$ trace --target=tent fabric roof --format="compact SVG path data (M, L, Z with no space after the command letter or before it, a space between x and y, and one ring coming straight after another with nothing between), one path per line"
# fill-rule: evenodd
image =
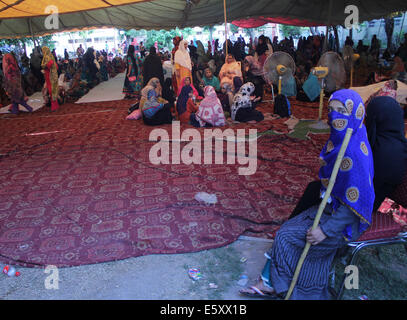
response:
M39 36L58 32L84 29L110 27L122 29L168 29L200 26L218 24L224 22L223 0L142 0L136 1L120 0L3 0L0 3L0 38L10 38L27 37L32 35ZM296 25L322 25L331 24L336 25L343 24L347 15L343 12L348 4L356 5L359 9L360 21L380 18L392 12L397 11L407 10L407 0L348 0L344 1L310 0L226 0L228 22L244 19L262 17L274 18L278 22ZM47 29L44 23L47 17L44 9L49 5L57 6L59 14L58 18L59 24L58 29ZM329 20L329 6L332 2L331 18Z
M306 20L300 19L293 19L285 17L267 17L259 16L261 17L236 20L232 21L232 25L233 24L239 27L246 28L256 28L264 25L268 23L286 24L296 26L311 27L321 25L316 22L311 22Z
M133 3L147 1L145 0L73 0L32 0L3 0L0 4L0 18L9 18L28 17L46 15L45 9L49 6L53 6L57 8L59 13L71 13L81 11L103 8Z

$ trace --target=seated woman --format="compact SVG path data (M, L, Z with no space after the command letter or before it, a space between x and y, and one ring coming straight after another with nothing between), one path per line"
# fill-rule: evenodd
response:
M391 72L391 75L393 79L397 79L404 74L405 74L405 67L404 63L400 57L399 56L395 56L394 59L394 64L393 68Z
M191 114L196 112L199 109L195 102L196 100L196 96L194 93L193 88L189 83L189 78L186 78L186 80L177 99L176 105L176 109L177 119L182 123L189 123Z
M233 80L233 84L232 88L233 94L237 94L242 86L243 85L243 81L242 78L238 77L234 77Z
M368 137L372 149L373 155L375 173L373 181L376 196L373 210L376 211L386 197L390 197L397 185L401 183L407 169L407 139L405 138L403 112L399 104L394 98L387 96L381 96L373 99L366 108L366 125Z
M243 79L241 67L241 63L236 61L232 54L228 54L222 67L219 73L219 77L221 85L222 84L226 82L227 82L233 85L233 79L238 76L243 82Z
M106 59L103 55L100 55L98 59L98 60L100 67L100 73L102 81L107 81L109 80L109 76L107 68Z
M223 83L221 87L221 91L218 95L218 97L221 103L224 112L230 113L233 102L234 96L232 92L232 87L229 83L225 82L227 83Z
M160 80L157 78L152 78L145 87L141 90L141 97L139 107L141 109L144 123L152 126L172 123L172 116L169 103L165 100L161 98L159 94L160 92Z
M223 111L222 106L217 96L215 89L211 86L206 86L204 89L205 98L201 102L198 111L194 114L193 112L190 116L190 120L192 125L196 127L216 127L225 125L225 116Z
M335 92L331 97L329 103L329 124L331 128L330 137L320 154L321 164L319 175L322 182L320 192L324 195L346 132L347 128L353 128L353 133L346 151L327 205L321 217L320 224L315 230L311 230L318 208L314 206L284 223L277 233L272 247L266 254L267 262L263 270L261 280L254 286L239 292L245 295L263 297L267 295L277 295L284 296L290 286L297 263L307 241L311 247L305 260L296 285L292 293L291 299L319 300L331 298L328 291L329 270L337 249L343 247L347 241L355 241L366 230L371 222L371 215L375 196L373 185L373 157L363 120L365 111L361 97L353 90L345 89Z
M231 117L233 121L244 122L254 121L259 122L264 120L264 115L259 111L255 110L255 105L257 98L252 95L255 90L254 84L250 82L243 84L238 93L234 97L233 104L231 110Z
M247 56L244 61L245 80L248 82L252 82L255 86L255 95L259 97L263 98L264 90L264 86L265 82L262 75L263 75L263 71L262 66L261 66L259 61L254 58L256 57L251 56Z
M175 101L175 97L174 92L172 88L172 83L171 78L166 78L164 81L162 91L162 95L163 99L167 100L170 104L171 108L175 107L174 106Z
M206 86L211 86L217 91L221 90L220 89L220 84L219 79L215 76L210 68L206 68L204 71L204 75L202 78L205 87Z
M185 77L181 82L181 84L178 91L177 96L179 96L183 87L186 86L191 87L192 91L193 91L193 95L197 98L199 97L199 94L197 90L194 86L190 77Z
M69 102L74 102L76 101L83 96L89 91L89 89L86 84L86 82L82 82L81 79L81 69L77 69L79 70L76 72L71 80L67 90L66 91L66 101Z
M98 74L100 66L96 59L96 53L94 49L92 48L88 48L88 49L83 57L82 74L82 80L86 81L88 85L89 89L94 87L99 83L99 79Z

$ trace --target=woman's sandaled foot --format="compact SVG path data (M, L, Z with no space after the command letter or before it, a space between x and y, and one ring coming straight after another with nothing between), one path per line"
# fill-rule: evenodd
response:
M272 298L276 297L276 292L271 288L266 287L263 283L263 281L259 282L255 285L248 288L243 289L239 290L239 293L243 295L251 297L266 298Z
M270 291L265 291L261 290L255 286L251 286L251 287L245 289L239 290L239 293L246 296L256 298L270 299L276 297L275 293Z

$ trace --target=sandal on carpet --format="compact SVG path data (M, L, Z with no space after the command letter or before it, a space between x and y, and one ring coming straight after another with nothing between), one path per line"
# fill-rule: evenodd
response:
M250 297L257 298L269 299L276 298L276 294L273 292L263 291L256 287L256 286L252 286L250 287L245 289L239 290L239 293L246 296Z

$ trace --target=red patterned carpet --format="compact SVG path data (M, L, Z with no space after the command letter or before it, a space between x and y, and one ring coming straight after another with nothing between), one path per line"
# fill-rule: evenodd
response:
M156 143L147 141L152 128L144 126L141 121L125 121L129 100L79 105L65 104L55 114L44 108L33 114L7 115L0 116L0 262L32 267L48 265L71 266L109 261L156 253L176 253L191 252L223 246L234 241L242 234L264 236L275 231L287 218L308 183L316 178L318 170L318 159L322 135L313 135L312 141L291 138L284 134L262 136L258 141L257 173L250 176L237 175L239 165L152 165L149 160L149 150ZM275 119L267 114L266 120L258 124L230 124L233 129L256 128L260 133L271 129L282 132L286 131L285 119ZM317 104L293 105L293 113L299 118L315 119L318 113ZM212 206L200 205L193 196L200 191L217 194L218 203ZM264 104L259 107L265 113L272 111L271 106ZM226 142L222 149L215 151L226 153ZM171 125L162 126L171 133Z

